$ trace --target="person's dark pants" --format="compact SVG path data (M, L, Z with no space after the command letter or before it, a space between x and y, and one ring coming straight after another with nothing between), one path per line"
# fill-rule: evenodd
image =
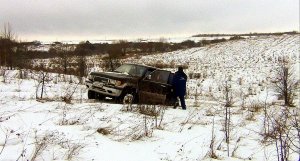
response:
M186 107L185 100L184 96L178 96L180 100L182 109L185 110L186 110Z

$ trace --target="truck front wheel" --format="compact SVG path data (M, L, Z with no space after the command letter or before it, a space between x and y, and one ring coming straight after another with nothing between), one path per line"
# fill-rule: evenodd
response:
M116 102L119 103L131 104L135 102L136 102L137 99L136 94L134 90L126 90L124 91L123 91L121 95L118 97L117 96Z
M96 92L89 90L88 91L88 99L95 99L96 97Z

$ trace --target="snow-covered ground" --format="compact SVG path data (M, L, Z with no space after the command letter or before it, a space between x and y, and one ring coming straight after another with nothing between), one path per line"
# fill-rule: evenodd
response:
M141 106L133 105L133 111L127 111L127 105L115 104L111 101L103 102L87 99L87 91L84 85L79 84L77 77L50 74L46 81L44 99L35 99L40 96L42 86L38 83L39 73L31 72L25 74L25 78L21 79L18 71L1 70L0 83L0 160L69 160L136 161L147 160L151 161L166 160L178 161L211 160L270 160L277 160L276 146L274 142L264 143L262 135L263 129L263 109L254 110L252 104L266 104L269 112L275 113L281 110L282 100L278 100L278 95L272 82L276 75L276 69L280 60L283 56L289 58L294 70L295 78L299 80L299 54L300 40L298 35L294 36L278 36L260 37L222 43L199 48L190 49L155 55L144 56L137 60L131 58L126 61L148 64L160 61L167 63L184 64L189 67L185 71L190 77L188 82L187 111L163 106L148 106L148 108L155 108L159 115L156 117L143 114ZM228 147L225 141L224 124L225 119L224 96L225 81L230 86L233 102L231 109L230 136ZM299 154L291 151L290 160L299 160ZM294 110L299 111L299 96L296 96ZM217 159L211 159L211 146L213 145ZM72 95L72 103L66 103L62 99ZM201 73L198 77L194 79L194 73Z

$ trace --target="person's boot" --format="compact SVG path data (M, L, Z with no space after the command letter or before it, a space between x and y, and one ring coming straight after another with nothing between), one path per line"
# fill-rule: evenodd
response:
M176 101L173 108L175 109L179 106L179 102L177 101Z

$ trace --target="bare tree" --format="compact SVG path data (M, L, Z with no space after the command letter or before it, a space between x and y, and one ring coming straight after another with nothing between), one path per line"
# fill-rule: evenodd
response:
M209 153L211 159L212 158L217 159L218 158L215 152L215 136L214 132L215 134L214 130L215 126L214 128L215 125L214 118L213 116L212 128L211 135L210 150L210 155Z
M38 75L38 84L36 88L36 99L38 99L38 92L39 88L41 88L40 99L43 99L43 95L45 91L45 86L46 82L50 79L49 75L44 66L44 64L42 64L41 63L40 68Z
M78 57L76 62L77 66L78 74L80 83L83 83L83 77L87 75L87 61L85 57L85 56L82 55Z
M288 135L285 135L288 133L289 127L287 124L288 124L288 118L286 114L287 113L282 113L282 114L276 117L273 118L275 119L271 119L272 126L271 133L270 137L275 143L276 148L277 156L278 161L287 161L289 160L290 148L290 142L288 138Z
M69 69L71 65L72 57L73 56L72 53L74 49L72 45L57 43L53 44L52 43L52 47L49 49L49 53L54 54L52 55L57 55L58 57L57 59L53 59L51 63L59 68L60 71L59 72L62 72L64 74L69 74ZM57 72L59 71L55 71Z
M233 104L233 98L231 88L231 86L227 80L226 80L224 85L223 86L223 91L225 102L225 106L224 104L225 110L225 119L224 123L225 139L227 146L227 153L229 157L230 155L229 149L230 139L230 130L231 114L231 107Z
M7 77L8 73L7 69L3 68L0 72L0 75L3 76L3 83L7 83L7 79L8 75Z
M3 65L10 68L11 70L13 67L13 58L15 46L16 44L14 40L15 38L15 36L12 31L12 28L9 23L5 23L4 26L3 30L0 36L0 65Z
M104 59L103 66L103 68L109 71L112 71L117 67L121 65L120 61L120 57L122 52L120 48L116 48L114 49L110 49L108 52L108 57Z
M280 110L281 111L273 111L272 113L268 113L268 123L270 123L269 131L265 135L264 141L268 142L269 141L276 147L277 159L279 161L287 161L291 159L290 156L291 153L297 153L300 160L300 138L299 113L299 109L290 109L290 107L286 106L282 106Z
M287 106L294 106L293 102L296 90L298 87L299 82L294 78L293 72L294 72L291 66L290 61L286 58L281 58L280 61L279 67L277 71L277 77L275 83L276 86L278 91L283 99L284 99L284 105Z
M0 151L0 156L7 145L8 139L9 141L10 136L13 131L11 130L6 129L6 130L5 132L2 128L0 129L4 132L5 136L4 143L1 145L2 147Z

